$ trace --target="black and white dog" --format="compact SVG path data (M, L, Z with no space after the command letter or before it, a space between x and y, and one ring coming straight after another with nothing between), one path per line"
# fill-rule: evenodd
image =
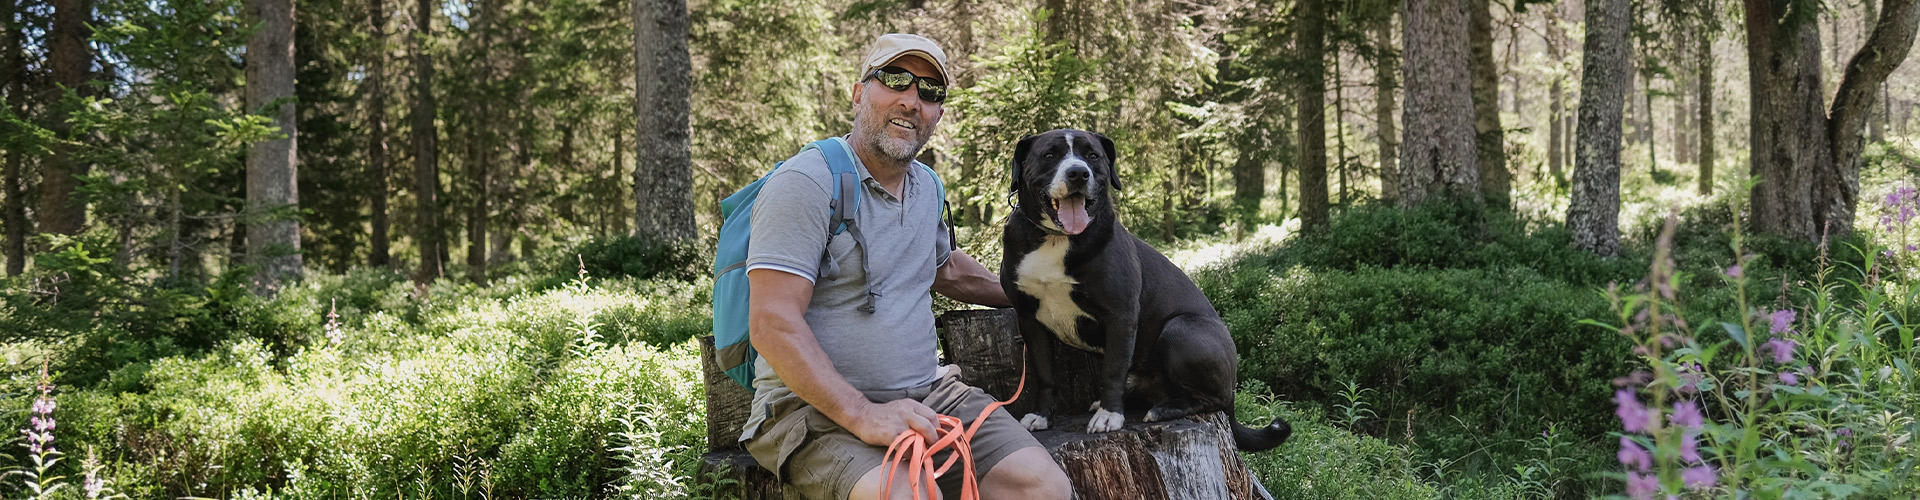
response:
M1032 367L1034 412L1020 419L1031 430L1045 429L1054 409L1049 334L1071 347L1103 354L1101 384L1088 432L1119 430L1124 421L1123 399L1128 393L1156 404L1145 414L1145 421L1163 421L1203 412L1233 410L1237 357L1234 342L1216 310L1192 281L1163 255L1127 231L1116 219L1111 197L1122 187L1114 166L1116 152L1113 142L1103 135L1077 130L1055 130L1025 138L1016 145L1011 186L1019 202L1005 229L1001 283L1016 308ZM1270 426L1256 430L1234 423L1236 447L1245 451L1261 451L1280 445L1290 436L1291 427L1278 418Z

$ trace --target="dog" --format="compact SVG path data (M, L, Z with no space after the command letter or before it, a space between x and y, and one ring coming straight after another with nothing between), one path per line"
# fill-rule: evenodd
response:
M1131 395L1154 403L1144 421L1165 421L1197 413L1233 410L1237 357L1235 345L1217 311L1190 278L1163 255L1126 230L1116 219L1112 199L1122 186L1114 166L1116 151L1113 141L1100 134L1063 128L1027 137L1018 142L1013 158L1011 192L1019 201L1005 228L1001 284L1016 310L1029 358L1034 410L1020 419L1029 430L1046 429L1054 407L1049 335L1072 347L1101 354L1102 372L1089 433L1118 430L1125 422L1124 398ZM1241 451L1261 451L1281 445L1291 434L1290 424L1277 418L1270 426L1256 430L1234 422L1235 445Z

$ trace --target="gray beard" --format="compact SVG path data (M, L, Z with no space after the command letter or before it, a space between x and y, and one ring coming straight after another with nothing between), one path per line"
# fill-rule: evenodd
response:
M887 134L885 128L888 124L885 120L876 116L879 113L866 113L856 117L856 130L860 131L855 138L882 154L888 159L904 164L913 159L925 145L925 141L917 140L897 139Z

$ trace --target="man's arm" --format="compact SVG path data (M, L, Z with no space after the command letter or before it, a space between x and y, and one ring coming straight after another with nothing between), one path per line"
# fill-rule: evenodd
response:
M955 249L952 253L946 263L938 269L932 290L950 298L964 302L991 307L1011 307L1012 303L1008 299L997 275L987 269L964 251Z
M930 440L934 438L938 414L920 402L904 399L881 404L872 403L840 374L820 346L804 317L812 296L813 284L805 277L773 269L755 269L748 272L750 291L749 333L751 344L775 371L791 391L869 445L888 446L900 433L910 430L920 432Z

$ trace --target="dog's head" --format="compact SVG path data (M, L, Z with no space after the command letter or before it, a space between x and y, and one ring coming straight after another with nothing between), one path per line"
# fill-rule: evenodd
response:
M1081 234L1098 216L1112 218L1112 195L1121 188L1114 165L1116 151L1113 142L1101 134L1077 130L1061 129L1026 137L1017 144L1013 160L1011 189L1017 196L1020 210L1027 219L1069 235Z

